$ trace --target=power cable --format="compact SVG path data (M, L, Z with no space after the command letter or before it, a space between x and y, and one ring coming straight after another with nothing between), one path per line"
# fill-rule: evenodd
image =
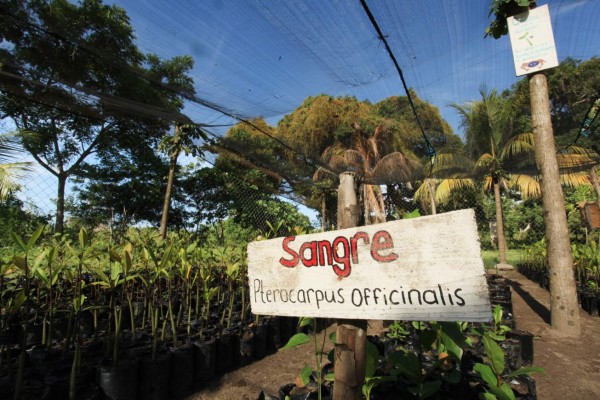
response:
M587 111L581 125L577 135L571 143L560 150L556 153L561 153L565 151L570 147L574 146L580 138L582 136L587 138L590 134L589 129L593 124L600 113L600 90L596 95L592 101L590 106Z
M387 40L387 36L383 35L383 34L374 16L366 3L366 0L359 0L370 21L377 33L378 37L384 45L398 73L405 91L410 105L422 135L427 145L427 154L431 159L432 163L433 163L436 153L435 149L427 137L415 107L413 100L402 71L396 58Z

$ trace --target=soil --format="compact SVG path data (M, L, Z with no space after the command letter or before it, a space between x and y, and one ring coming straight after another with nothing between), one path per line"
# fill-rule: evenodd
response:
M515 271L502 271L512 287L513 310L518 329L525 330L534 334L534 365L544 368L548 374L534 374L537 389L538 399L600 399L600 318L580 310L581 337L576 339L562 337L550 328L549 293ZM271 395L277 395L279 387L294 381L304 365L315 366L314 349L312 342L296 348L282 350L250 365L224 375L204 389L191 396L186 400L255 400L262 390ZM368 335L378 335L384 330L382 321L369 321ZM319 341L336 327L332 326L319 334ZM325 352L332 346L326 338L325 343Z

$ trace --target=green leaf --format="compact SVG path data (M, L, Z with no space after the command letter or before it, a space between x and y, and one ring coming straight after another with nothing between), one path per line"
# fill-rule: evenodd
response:
M301 328L305 326L312 325L314 318L305 317L301 317L298 322L298 327Z
M27 247L21 238L21 237L12 231L11 230L10 234L14 242L20 247L23 252L27 252Z
M14 300L12 306L13 310L19 310L26 300L25 290L21 290L14 296Z
M487 332L487 336L488 336L496 341L500 342L505 340L505 336L503 335L498 335L490 331L491 332Z
M503 383L500 388L500 393L495 393L499 400L515 400L515 396L513 391L507 383Z
M404 375L408 378L411 383L421 383L423 376L422 378L421 364L416 354L408 351L401 350L392 354L391 358L394 363L394 367Z
M515 377L521 375L529 375L535 373L542 373L546 374L546 372L544 368L532 366L533 367L524 367L517 370L506 376L509 378Z
M293 348L306 343L310 341L310 337L307 335L303 333L298 333L291 337L287 343L283 348L284 349Z
M19 256L14 256L12 259L13 264L18 268L24 272L26 271L27 264L26 259L25 257Z
M366 345L366 369L365 376L370 378L374 376L377 368L379 357L379 352L377 348L374 344L367 340Z
M79 232L79 243L81 248L85 248L88 244L89 239L87 231L82 227Z
M421 217L419 209L416 209L409 213L404 213L402 217L404 219L411 219Z
M29 240L27 244L27 251L31 249L42 233L44 229L44 225L40 225L32 235Z
M116 262L121 262L121 258L120 254L115 251L116 250L110 249L109 251L110 259L111 261Z
M496 375L501 375L503 372L505 367L504 360L504 352L500 346L491 338L487 334L483 338L484 349L490 361L490 365L494 371Z
M496 387L498 382L496 376L492 370L490 366L480 363L476 363L473 368L474 371L478 373L487 385L491 387Z
M335 344L336 342L336 332L334 331L329 334L329 339L331 343Z
M303 386L305 386L309 383L311 375L312 375L312 369L310 366L306 365L305 365L303 369L301 370L300 375Z
M482 393L481 392L479 396L481 400L497 400L497 397L494 395L490 393L486 392Z
M324 375L324 380L329 381L334 381L335 377L334 379L334 373L328 373Z

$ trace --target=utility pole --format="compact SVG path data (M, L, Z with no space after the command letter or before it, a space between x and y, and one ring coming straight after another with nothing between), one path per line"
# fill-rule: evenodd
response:
M352 320L338 320L336 335L336 341L334 353L335 366L334 371L334 385L333 400L362 400L362 387L364 382L366 369L366 321ZM346 172L339 175L340 183L338 190L338 229L350 228L358 225L360 210L355 189L355 173Z

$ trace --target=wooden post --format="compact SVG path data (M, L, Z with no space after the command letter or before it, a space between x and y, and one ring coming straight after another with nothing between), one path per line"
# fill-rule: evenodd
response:
M338 218L338 229L356 227L358 224L360 209L357 198L355 188L355 174L350 172L345 172L339 175L340 183L338 190L338 209L337 214Z
M336 331L336 341L334 355L334 385L333 400L360 400L362 396L362 387L365 379L366 361L366 325L364 321L338 320L338 325ZM338 190L338 229L350 228L357 226L360 211L355 190L354 173L346 172L339 175L340 183Z

